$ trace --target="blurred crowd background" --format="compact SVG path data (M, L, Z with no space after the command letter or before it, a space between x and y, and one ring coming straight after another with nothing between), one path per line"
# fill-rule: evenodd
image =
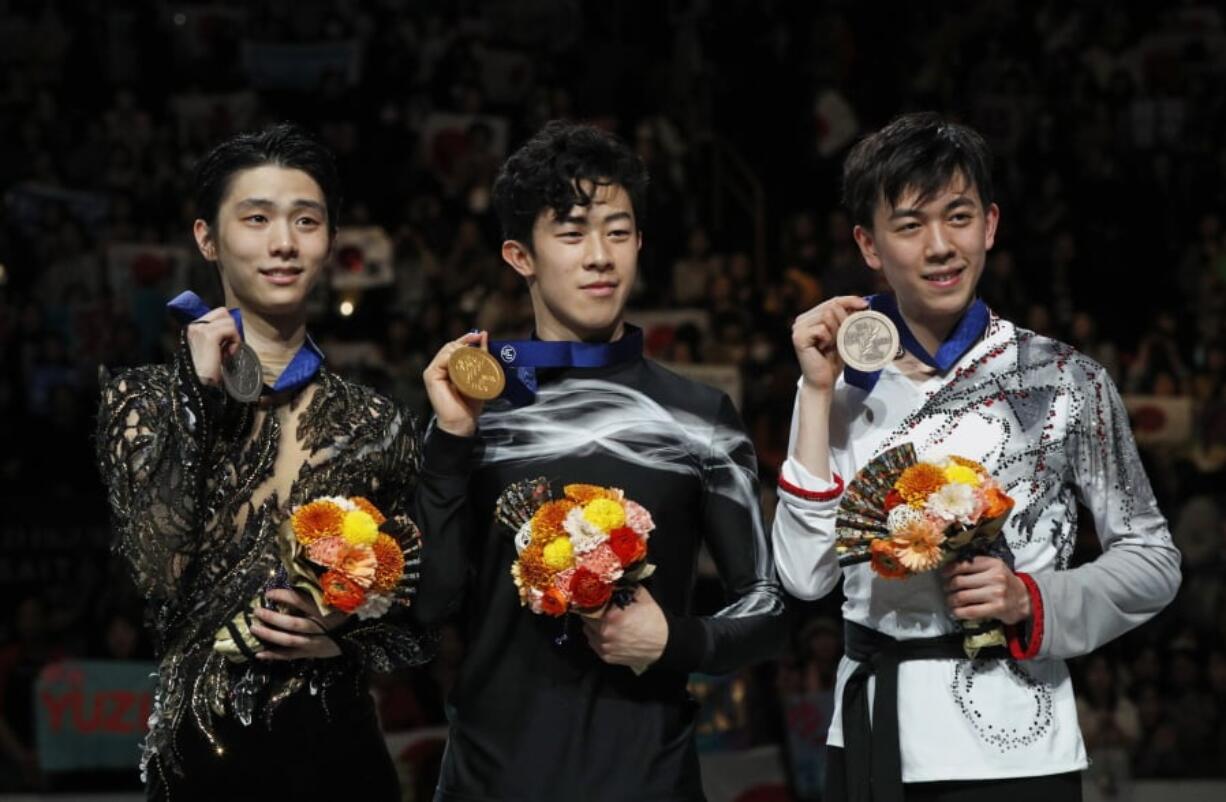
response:
M1151 479L1184 557L1184 582L1176 603L1152 622L1073 665L1083 730L1095 762L1090 779L1104 795L1126 795L1133 778L1226 777L1226 90L1226 18L1216 2L1068 0L919 3L673 0L588 3L577 0L208 2L0 0L0 499L0 790L137 787L135 772L62 770L38 752L39 673L59 659L148 660L140 602L110 552L107 510L91 456L99 371L164 359L178 336L162 305L188 285L218 298L214 277L191 243L190 167L209 145L232 133L287 119L310 125L337 153L346 189L336 267L313 301L312 331L335 368L426 411L419 373L439 345L474 326L510 337L528 333L532 314L520 279L502 263L488 192L502 158L549 118L596 121L631 142L652 172L635 309L655 357L729 388L756 443L768 518L798 375L789 343L790 318L829 296L879 289L860 259L837 195L841 158L857 137L904 110L937 109L979 128L993 144L1002 221L981 288L995 312L1076 346L1106 365L1126 396ZM840 638L839 593L797 609L794 645L785 659L731 678L695 678L705 750L745 750L780 744L793 799L816 799ZM440 659L424 669L380 679L377 690L388 732L438 727L461 647L449 632ZM1078 561L1099 551L1091 519L1083 515ZM720 605L719 582L708 574L699 591L707 610ZM423 788L434 750L414 751Z

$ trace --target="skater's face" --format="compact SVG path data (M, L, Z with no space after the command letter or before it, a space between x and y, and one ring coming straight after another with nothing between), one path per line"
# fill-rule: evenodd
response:
M984 267L987 252L993 245L1000 210L994 203L984 208L977 188L958 172L944 188L925 200L914 189L906 191L892 208L885 200L878 200L871 229L856 225L853 233L868 267L881 271L896 296L902 312L909 321L941 330L956 322L971 302Z
M331 248L327 204L319 184L304 171L269 164L240 170L232 176L213 225L198 218L194 231L203 258L218 263L228 305L272 319L302 316L307 296L321 274Z
M532 233L533 241L530 249L515 240L503 244L503 258L527 279L533 303L537 335L547 340L607 341L619 338L622 334L624 309L636 276L641 237L629 195L620 185L585 186L593 201L587 206L574 206L562 217L549 208L538 214Z

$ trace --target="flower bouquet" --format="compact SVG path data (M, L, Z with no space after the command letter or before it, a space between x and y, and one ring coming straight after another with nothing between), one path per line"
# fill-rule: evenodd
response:
M408 605L416 588L422 536L413 522L403 515L389 520L371 502L362 497L320 497L294 509L279 531L281 564L264 590L289 586L313 598L321 617L335 611L356 614L360 619L380 618L395 604ZM214 649L234 662L245 662L264 647L250 631L254 609L263 604L262 593L215 634Z
M874 572L886 579L898 579L933 570L955 560L968 560L982 553L1000 557L1012 566L1012 557L1005 539L999 537L1014 503L982 464L956 455L937 461L918 461L913 445L907 443L881 453L863 468L848 486L838 509L836 524L836 549L841 567L867 561ZM1006 644L1002 623L995 620L960 621L967 655L973 659L982 647Z
M584 484L567 484L558 494L543 477L511 485L498 500L495 517L514 533L517 556L510 570L522 604L538 614L560 617L570 612L590 617L600 616L611 602L624 606L632 600L636 586L653 573L655 566L647 562L647 541L654 526L650 512L625 496L621 490Z

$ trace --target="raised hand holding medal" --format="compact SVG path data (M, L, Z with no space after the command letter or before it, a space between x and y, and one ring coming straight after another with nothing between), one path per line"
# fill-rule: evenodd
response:
M423 374L423 381L436 417L436 424L439 429L453 435L464 437L472 436L476 431L476 423L485 401L497 397L505 380L501 368L488 353L488 332L472 332L442 346ZM490 370L490 366L497 371L495 376Z
M223 307L208 309L200 298L191 292L184 292L168 304L169 310L179 319L187 324L187 340L196 373L201 382L213 386L221 385L231 397L242 403L255 402L260 396L264 385L262 364L256 352L243 341L237 314Z

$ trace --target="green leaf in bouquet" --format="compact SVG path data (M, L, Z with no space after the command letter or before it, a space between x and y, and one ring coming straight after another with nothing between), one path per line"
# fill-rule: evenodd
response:
M214 637L213 650L231 662L238 664L245 663L264 648L262 642L249 630L254 620L254 611L263 604L258 596L252 599L224 625L217 630Z
M645 557L640 562L626 570L619 584L628 585L636 584L640 583L653 575L656 569L655 565L646 561Z
M946 530L946 541L942 544L942 548L957 558L959 553L974 546L973 553L982 553L1001 534L1004 525L1009 516L1007 513L984 522L974 527L969 527L957 532Z
M1002 622L995 619L974 619L960 622L960 628L964 636L963 641L964 652L969 659L975 659L982 649L992 647L1003 647L1007 645L1007 639Z

